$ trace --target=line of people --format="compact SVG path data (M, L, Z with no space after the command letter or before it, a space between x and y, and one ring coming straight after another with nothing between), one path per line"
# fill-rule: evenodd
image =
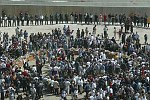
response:
M149 27L150 19L145 13L145 16L140 16L135 14L131 14L128 16L124 14L105 14L100 14L84 13L86 14L73 12L70 14L57 13L55 14L38 15L34 15L27 13L28 12L22 13L22 12L17 15L9 16L11 15L4 13L6 12L2 12L2 16L0 18L0 27L4 27L19 26L39 25L44 25L42 24L48 25L59 24L66 23L66 24L70 22L71 23L78 24L76 23L85 24L102 24L102 23L110 25L110 24L114 25L118 25L125 24L128 22L129 19L129 23L130 27L133 21L134 25L134 26L143 27Z

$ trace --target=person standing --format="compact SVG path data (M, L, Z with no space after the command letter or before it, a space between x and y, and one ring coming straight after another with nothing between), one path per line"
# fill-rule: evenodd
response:
M140 21L140 16L138 14L136 18L137 19L136 22L138 27L139 27Z
M87 82L84 88L84 90L86 93L86 98L87 100L90 90L91 92L91 87L89 82Z
M1 16L0 17L0 28L2 26L3 28L3 20Z
M135 13L134 15L134 26L138 25L137 24L137 17Z
M64 90L63 89L61 96L61 100L67 100L67 92Z
M7 22L8 18L5 14L4 19L4 27L7 27Z
M108 34L107 33L108 29L106 25L105 26L103 30L104 30L104 38L107 38Z
M96 33L96 24L93 28L93 34L95 37Z
M116 13L115 18L115 24L118 25L118 15Z
M112 13L108 14L108 20L107 21L109 26L111 21L112 15L110 14Z
M25 21L24 16L22 16L21 21L21 25L24 26L24 19Z
M105 13L104 16L104 25L106 25L107 17Z
M115 18L114 14L111 15L112 25L114 25L115 19Z
M77 83L78 83L78 89L80 94L84 93L83 92L83 80L81 79L79 79Z
M58 12L57 14L56 12L55 17L56 24L58 24Z
M147 34L144 35L145 45L147 42L148 37Z
M93 21L93 16L90 12L90 22L92 25Z
M98 26L98 15L96 13L94 16L94 25L96 22Z
M120 14L119 17L119 22L121 26L122 24L122 14Z
M32 15L31 15L29 19L30 20L30 24L33 25L33 21L34 19Z
M102 18L103 19L101 14L100 13L99 19L99 23L101 26L102 22Z
M2 32L0 30L0 44L2 40Z
M128 24L127 19L124 24L126 25L124 25L125 29L125 33L127 33L127 22Z
M89 18L90 20L90 16L87 12L86 21L87 19L87 25L89 25L89 20L90 22Z
M53 25L53 15L51 13L50 18L50 24Z
M147 17L145 15L144 20L144 27L147 27Z
M84 29L82 29L81 34L81 38L84 38L84 33L85 35Z
M8 89L9 93L9 100L15 100L15 89L13 87L9 87Z
M78 28L76 35L77 38L80 38L80 29Z
M34 85L33 85L31 89L31 94L32 100L36 100L36 89Z
M29 26L29 20L30 16L28 14L26 17L26 25Z
M133 27L134 27L132 23L131 24L131 33L133 33Z
M78 18L77 12L76 14L75 12L74 19L74 23L77 24Z
M70 86L71 84L69 80L67 79L65 82L65 89L68 95L69 93L70 95Z
M24 38L27 42L28 34L28 33L25 29L24 34Z
M35 25L38 25L38 17L39 16L35 15Z
M78 100L78 90L77 86L75 86L74 91L74 100Z
M79 17L79 23L83 24L82 23L82 14L80 12Z
M18 26L15 30L17 38L19 37L19 33L20 33L19 27Z
M74 20L74 16L73 12L70 14L71 23L72 25Z
M124 32L122 35L122 44L125 44L126 36L126 34Z
M42 14L40 17L40 25L43 25L44 16ZM45 19L45 25L46 23L46 17Z
M68 23L68 14L65 14L65 23L69 24Z
M9 14L8 19L8 27L11 27L11 16Z
M54 93L55 95L59 95L59 83L56 79L53 84L54 84Z
M48 17L46 13L45 18L45 25L48 25ZM42 21L43 21L43 20L42 19Z
M61 23L63 24L63 14L61 12L59 16L60 22Z
M87 14L86 12L84 16L85 24L87 24Z
M17 18L14 14L13 19L13 26L16 26L16 22Z
M114 37L116 40L116 34L117 32L116 27L114 27Z
M1 100L4 100L5 98L5 85L3 81L0 86L1 90L0 88L1 92Z
M88 36L89 31L87 26L85 30L86 36Z

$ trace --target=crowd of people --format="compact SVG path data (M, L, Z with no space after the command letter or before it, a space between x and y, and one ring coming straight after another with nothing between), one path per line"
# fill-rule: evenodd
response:
M96 25L93 26L93 30L94 31L90 32L87 26L86 29L82 29L78 28L76 32L69 27L69 25L64 25L63 29L57 28L53 30L49 33L40 33L28 34L27 30L23 30L18 27L15 29L16 33L10 37L8 33L0 33L0 39L1 43L0 48L0 80L1 100L5 100L5 97L9 97L10 100L22 100L23 96L19 93L25 93L27 100L30 98L33 100L37 100L43 97L44 93L45 94L59 95L61 100L67 100L67 95L71 95L72 100L77 100L79 95L85 94L84 98L91 100L150 100L150 78L149 80L150 73L149 69L150 65L150 46L147 42L148 38L146 34L143 36L145 41L144 45L141 44L140 39L138 34L133 31L127 37L126 32L126 27L123 31L123 26L121 26L120 30L117 37L116 27L114 30L114 37L109 38L108 28L105 24L103 34L97 34ZM33 55L36 63L32 66L30 66L30 61L26 59L27 55ZM23 58L23 64L21 67L14 62L19 58ZM73 18L73 22L77 23L78 19L81 23L82 21L75 17L78 14L72 14ZM44 74L43 70L41 69L48 65L48 70L47 74ZM27 19L23 15L17 18L23 18ZM89 18L84 21L89 23ZM118 43L115 38L120 38Z
M7 14L5 10L2 11L2 16L0 18L0 27L4 27L21 26L38 25L43 25L43 24L47 25L60 24L66 23L66 24L70 22L70 23L74 24L78 23L83 24L102 24L103 21L105 25L107 21L108 26L109 25L111 24L114 25L123 24L131 26L144 27L149 27L150 22L150 18L149 18L146 13L144 16L132 13L128 15L122 14L110 14L112 13L106 14L96 14L88 13L82 14L84 13L79 13L73 12L69 14L67 13L65 14L61 13L41 15L32 15L27 12L23 13L24 12L21 12L17 15L15 15L11 16Z

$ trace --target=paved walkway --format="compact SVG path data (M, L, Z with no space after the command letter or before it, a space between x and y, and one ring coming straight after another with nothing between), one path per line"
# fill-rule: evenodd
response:
M54 24L56 25L51 25L35 26L20 26L19 28L24 30L28 30L27 31L29 34L34 33L42 32L43 33L48 33L52 31L52 30L56 28L60 28L62 31L63 32L62 28L63 29L64 24ZM144 43L144 34L147 34L148 36L148 43L150 43L150 27L149 29L139 28L134 28L134 32L138 32L138 35L139 33L141 43ZM93 27L95 25L83 25L77 24L79 25L75 24L66 24L64 25L69 25L71 30L74 30L73 35L76 35L76 31L79 27L81 29L79 30L84 29L87 27L88 27L90 33L91 31L92 33ZM8 32L10 36L11 35L15 34L15 28L17 27L0 27L0 31L3 32ZM120 26L108 26L108 32L110 39L113 35L114 27L116 27L118 32L120 28ZM97 29L96 33L99 34L103 33L103 31L104 25L97 25Z

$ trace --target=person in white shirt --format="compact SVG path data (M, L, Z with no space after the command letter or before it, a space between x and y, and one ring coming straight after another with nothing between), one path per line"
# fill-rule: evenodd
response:
M50 91L51 89L50 93L53 93L54 91L54 79L52 78L50 82Z
M100 14L99 17L99 23L101 26L102 22L103 16Z
M67 95L67 92L64 90L63 89L61 96L61 100L67 100L67 97L66 99Z
M16 34L17 38L18 36L20 31L18 26L15 30Z
M108 34L107 33L108 29L106 25L105 26L103 30L104 30L104 38L107 38Z
M146 95L143 95L141 98L141 100L148 100L146 97Z
M134 97L136 99L134 100L138 100L138 99L140 95L138 92L137 92Z
M93 16L94 15L90 14L90 22L92 25Z
M96 100L103 100L103 98L102 93L98 92L97 91Z
M56 66L53 68L55 76L57 73L58 75L59 68L60 67Z
M43 25L44 16L42 14L40 17L40 25Z
M113 95L113 89L111 88L109 89L110 97L114 96Z
M59 84L57 80L55 80L53 84L54 84L54 89L55 95L58 95L59 93Z
M96 89L96 82L92 82L92 88L93 90Z
M69 94L71 82L70 84L70 81L68 80L65 81L65 88L66 86L65 90L67 91L67 94Z
M114 27L114 37L116 40L116 36L117 32L116 27Z
M74 99L77 100L78 98L78 91L77 87L75 87L74 94Z
M102 53L102 60L106 60L106 54L104 53Z
M15 100L15 89L13 87L9 87L8 89L9 93L9 100Z
M95 100L95 97L91 94L89 98L89 100Z
M34 86L31 88L31 92L32 100L36 100L36 88Z
M73 24L74 20L74 17L72 13L70 16L71 20L71 24Z
M34 73L38 71L37 70L36 66L34 66L33 65L32 70Z
M4 21L4 27L7 27L7 21L8 19L6 15L5 14Z
M2 37L3 36L1 30L0 32L0 43L2 40L1 41Z
M80 94L82 94L83 90L83 80L81 79L79 80L78 81L78 86Z

